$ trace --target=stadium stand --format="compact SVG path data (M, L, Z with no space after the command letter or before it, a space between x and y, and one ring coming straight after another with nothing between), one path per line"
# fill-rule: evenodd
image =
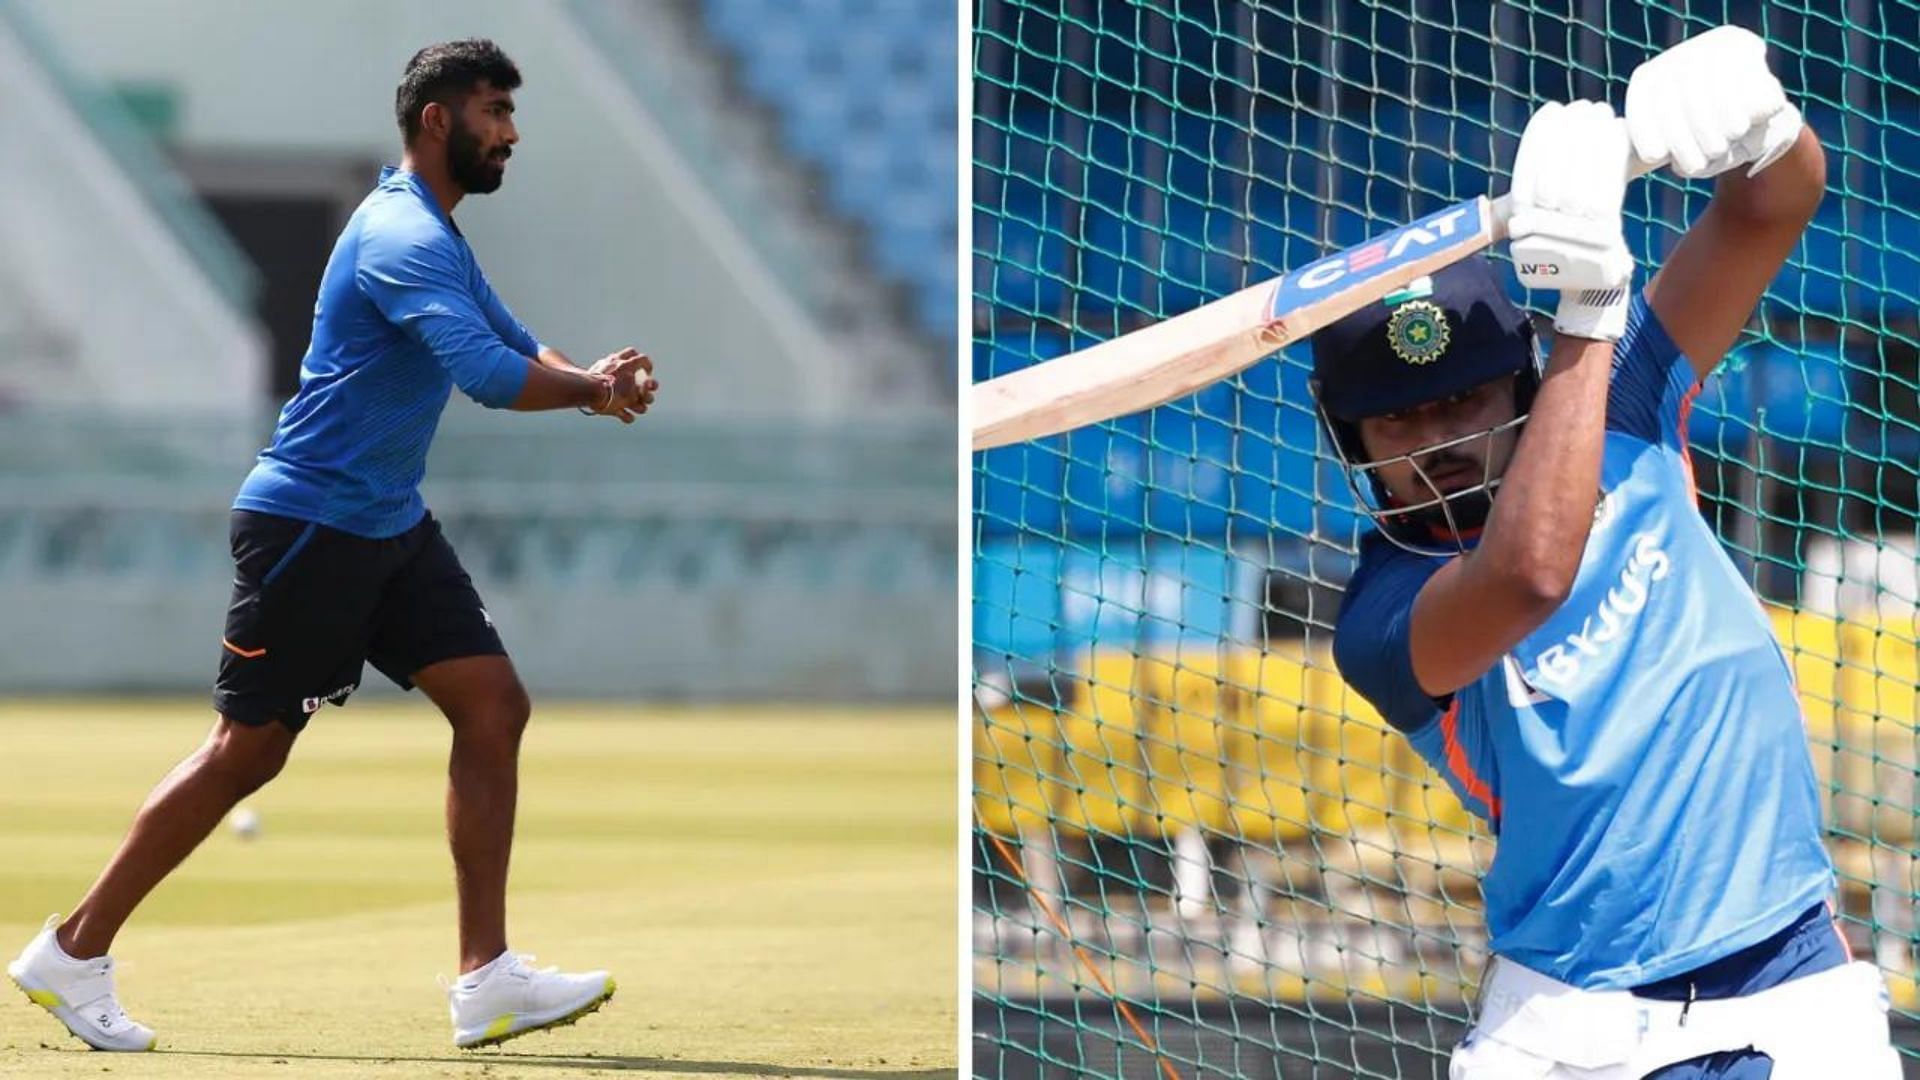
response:
M942 341L953 340L956 279L954 248L957 194L953 155L957 130L953 101L957 42L950 33L928 33L928 10L942 5L886 0L716 0L705 7L708 29L739 61L743 83L758 99L777 112L786 147L822 172L827 204L868 229L868 255L885 276L910 288L921 324Z

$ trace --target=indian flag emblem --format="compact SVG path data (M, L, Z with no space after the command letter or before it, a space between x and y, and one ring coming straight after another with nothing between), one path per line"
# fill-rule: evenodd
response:
M1399 305L1389 319L1387 330L1390 346L1397 355L1409 364L1420 365L1433 362L1443 354L1449 343L1450 331L1443 310L1431 301L1413 300Z

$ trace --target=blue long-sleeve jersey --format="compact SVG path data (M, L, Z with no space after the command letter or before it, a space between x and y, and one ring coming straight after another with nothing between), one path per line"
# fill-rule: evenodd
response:
M507 407L518 395L540 345L495 295L464 238L417 175L387 167L338 238L322 278L309 349L303 359L299 390L282 409L273 439L239 490L233 507L311 521L373 539L398 535L421 520L426 510L418 489L437 424L454 386L487 407Z

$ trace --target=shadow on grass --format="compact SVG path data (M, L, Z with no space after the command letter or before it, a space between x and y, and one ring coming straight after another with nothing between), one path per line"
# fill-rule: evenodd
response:
M575 1070L643 1071L697 1075L728 1075L818 1078L854 1078L858 1080L955 1080L959 1071L955 1068L882 1068L838 1066L795 1066L750 1062L712 1061L642 1057L527 1054L482 1051L462 1056L419 1057L375 1055L168 1050L163 1048L155 1052L158 1056L252 1059L268 1062L303 1061L359 1062L368 1064L409 1063L570 1069Z

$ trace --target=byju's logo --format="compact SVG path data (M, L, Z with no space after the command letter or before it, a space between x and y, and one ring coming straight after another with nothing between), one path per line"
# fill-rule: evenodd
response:
M1535 670L1527 675L1528 684L1552 689L1568 687L1580 674L1586 659L1601 655L1604 646L1618 639L1647 604L1653 584L1670 574L1671 561L1652 534L1642 533L1632 538L1630 555L1616 585L1608 589L1594 613L1585 617L1578 631L1567 635L1562 641L1542 651Z

